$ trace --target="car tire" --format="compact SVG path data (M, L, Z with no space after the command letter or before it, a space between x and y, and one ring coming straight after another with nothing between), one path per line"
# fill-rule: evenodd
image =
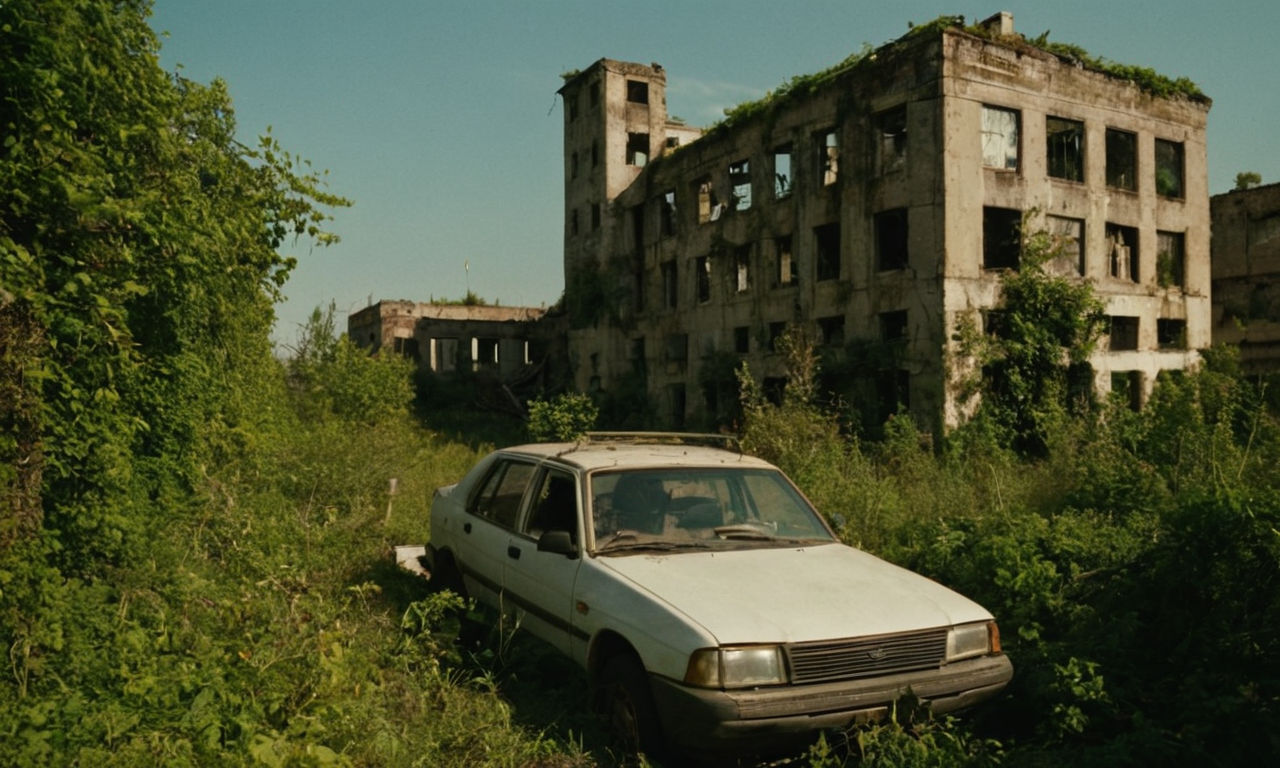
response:
M451 554L446 551L440 554L438 562L429 582L433 591L442 591L447 590L453 592L465 601L468 596L461 574Z
M646 674L638 661L630 654L619 654L607 659L599 673L599 705L602 718L615 747L622 751L625 760L632 762L640 754L660 759L663 748L660 725Z

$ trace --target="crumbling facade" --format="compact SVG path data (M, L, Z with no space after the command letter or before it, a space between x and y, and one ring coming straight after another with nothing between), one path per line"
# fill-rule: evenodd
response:
M1212 245L1213 342L1239 346L1242 370L1251 373L1280 373L1280 183L1214 196L1211 200L1213 234Z
M445 376L463 372L488 372L503 378L511 378L551 364L563 364L564 355L556 353L563 345L564 327L557 317L548 317L546 308L424 303L405 301L380 301L351 314L348 319L348 335L357 345L372 350L389 348L416 361L421 369Z
M836 359L871 349L856 359L883 414L905 406L926 429L959 423L973 403L960 396L962 379L971 374L958 354L956 336L967 322L982 328L999 301L1001 273L1019 267L1022 221L1057 235L1065 249L1054 268L1092 283L1110 315L1109 332L1084 373L1099 393L1123 386L1138 405L1161 371L1187 368L1210 341L1209 217L1205 141L1208 98L1178 93L1163 95L1030 44L1014 33L1010 15L1002 13L974 28L952 21L918 27L898 41L809 78L798 78L782 93L742 108L703 134L667 117L663 68L602 59L564 82L564 263L571 363L579 390L604 392L641 379L664 425L682 427L708 422L725 407L724 370L742 359L766 385L785 375L775 342L790 324L800 326Z

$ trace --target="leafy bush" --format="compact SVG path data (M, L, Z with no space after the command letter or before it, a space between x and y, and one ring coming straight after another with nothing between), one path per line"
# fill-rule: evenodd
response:
M577 439L594 426L599 410L589 396L579 393L566 393L557 396L550 401L538 399L529 402L528 432L530 439L536 442L555 441L572 441Z

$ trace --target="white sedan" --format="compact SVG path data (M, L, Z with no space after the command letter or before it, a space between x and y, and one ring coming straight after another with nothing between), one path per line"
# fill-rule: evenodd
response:
M427 554L433 582L489 604L582 665L592 681L596 704L625 748L655 754L669 748L705 754L785 749L818 730L877 717L909 690L939 713L966 707L997 694L1013 676L993 617L981 606L933 581L839 542L807 500L778 468L741 453L721 437L642 434L594 434L576 443L533 444L498 450L480 461L459 483L436 491Z

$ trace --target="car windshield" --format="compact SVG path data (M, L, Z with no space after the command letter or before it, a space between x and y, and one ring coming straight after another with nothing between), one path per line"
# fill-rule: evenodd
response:
M833 538L817 514L781 473L775 470L715 467L703 468L676 468L594 472L591 478L591 514L596 552L615 554L666 551L779 547L832 542Z

